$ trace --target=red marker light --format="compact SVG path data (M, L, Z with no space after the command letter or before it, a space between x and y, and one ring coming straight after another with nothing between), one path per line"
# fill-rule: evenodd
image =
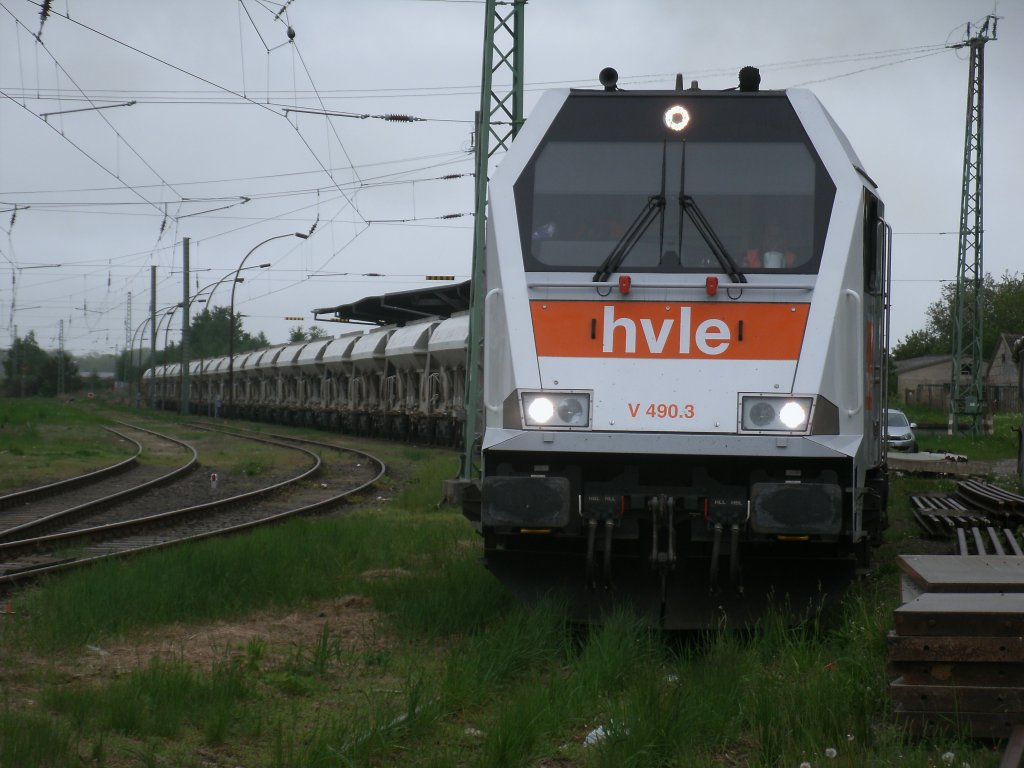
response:
M625 295L629 293L631 288L631 277L627 275L621 275L618 279L618 286L621 294Z
M713 276L708 276L706 279L706 293L710 296L715 296L717 293L719 282L717 277Z

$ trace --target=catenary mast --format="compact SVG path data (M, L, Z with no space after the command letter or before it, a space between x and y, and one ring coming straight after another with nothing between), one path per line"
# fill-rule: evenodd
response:
M959 230L957 278L953 315L952 377L949 422L949 433L954 434L960 430L959 418L966 415L970 421L969 432L977 434L986 409L984 398L982 373L983 294L982 157L984 86L984 46L990 40L996 39L997 16L988 15L973 34L968 23L964 41L952 47L969 49L969 71L961 207Z
M480 111L476 116L475 207L470 317L470 340L467 361L467 389L464 452L460 477L463 482L471 481L475 475L483 429L482 398L483 333L483 311L485 287L485 256L487 189L490 158L499 151L507 150L523 123L523 37L526 0L486 0Z

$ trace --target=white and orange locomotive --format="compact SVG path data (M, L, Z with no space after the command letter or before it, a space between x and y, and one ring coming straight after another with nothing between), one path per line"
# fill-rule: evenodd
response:
M737 90L622 91L606 70L603 90L560 90L544 94L490 182L485 286L480 496L465 505L483 537L487 568L526 598L561 591L583 619L596 619L622 601L669 629L748 621L771 599L797 608L866 565L869 548L886 524L887 486L884 440L889 233L876 189L847 140L816 98L805 90L763 91L750 81Z

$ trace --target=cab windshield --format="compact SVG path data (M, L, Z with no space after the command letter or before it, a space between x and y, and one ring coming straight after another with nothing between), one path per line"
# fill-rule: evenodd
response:
M571 95L515 187L525 265L528 271L594 271L618 248L643 214L643 233L630 239L619 269L634 272L722 272L724 263L709 240L717 238L741 273L785 270L810 274L817 271L835 188L810 145L785 97L684 96L684 106L693 116L686 131L667 131L662 114L680 101L679 94L628 97L588 94ZM687 214L686 205L697 207L714 234L702 233Z

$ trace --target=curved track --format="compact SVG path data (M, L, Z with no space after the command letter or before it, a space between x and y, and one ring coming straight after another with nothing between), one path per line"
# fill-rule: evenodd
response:
M0 542L41 535L70 525L97 512L139 497L153 489L167 484L190 473L198 464L198 454L194 448L181 440L140 427L121 423L122 431L110 429L113 433L135 445L138 451L132 458L104 470L23 491L0 498L0 502L10 500L5 509L0 512ZM140 455L152 460L143 466L138 463Z
M310 459L308 468L292 477L257 490L204 504L195 505L156 514L136 516L114 522L0 543L0 586L83 565L102 559L126 555L217 535L224 535L279 521L291 516L319 511L337 504L377 481L386 469L383 462L367 453L330 443L287 437L288 443L250 434L231 433L225 430L215 430L242 439L261 442L306 454ZM329 458L326 462L303 443L316 448Z
M115 464L86 473L43 485L23 489L0 496L0 510L33 502L48 496L65 492L78 487L95 484L121 473L132 469L138 465L138 459L144 447L137 441L112 428L104 426L103 429L134 445L136 450L134 455Z

